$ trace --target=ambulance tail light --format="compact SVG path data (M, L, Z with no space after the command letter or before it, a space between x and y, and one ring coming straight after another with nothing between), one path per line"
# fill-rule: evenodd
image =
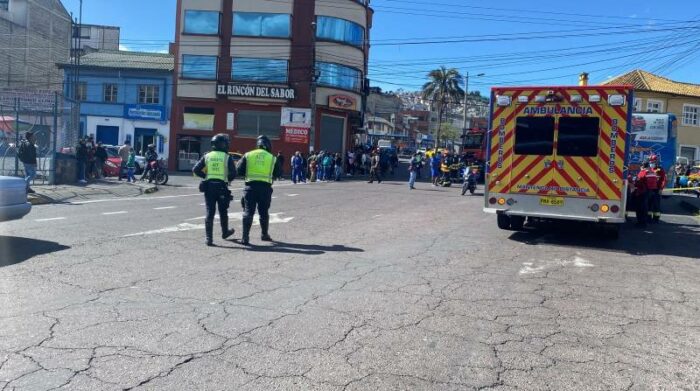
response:
M608 96L608 102L610 106L624 106L625 102L625 96L621 94L614 94Z
M496 97L497 105L502 107L509 106L510 106L511 102L511 97L509 96L503 95L499 95Z
M506 199L504 198L499 198L497 202L498 202L498 204L502 206L506 204Z
M493 205L497 203L497 199L495 197L491 197L489 200L489 204Z
M600 208L598 204L594 204L590 206L590 210L594 212L598 212Z
M619 212L620 211L620 207L616 205L613 205L610 209L611 212L615 214Z
M604 204L605 205L602 205L600 209L602 213L606 213L610 211L610 207L608 205Z
M515 204L516 202L513 198L509 198L506 202L509 206L511 206Z

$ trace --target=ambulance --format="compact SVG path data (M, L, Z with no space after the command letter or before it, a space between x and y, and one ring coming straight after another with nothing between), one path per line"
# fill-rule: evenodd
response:
M492 88L490 122L487 150L485 201L484 211L496 214L498 227L507 230L521 230L527 218L547 220L573 220L590 222L603 225L611 237L618 238L620 225L625 222L625 210L627 198L627 160L633 97L633 89L629 86L571 86Z

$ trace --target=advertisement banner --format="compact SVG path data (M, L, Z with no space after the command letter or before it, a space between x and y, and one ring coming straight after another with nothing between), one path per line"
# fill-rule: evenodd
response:
M311 109L295 108L291 108L285 107L281 109L281 127L287 127L304 128L309 129L311 125Z
M291 127L283 127L284 133L284 140L286 143L305 144L309 144L309 128Z
M184 121L183 129L196 130L201 130L212 131L214 127L214 115L210 114L183 113Z
M129 119L140 120L146 120L161 121L165 120L165 110L164 106L154 105L137 105L129 104L124 106L124 116Z
M346 95L330 95L328 104L329 108L332 108L344 110L350 110L357 111L357 101L354 97Z
M634 137L634 141L641 142L649 142L666 143L668 140L669 129L668 128L669 124L668 115L662 114L636 113L632 115L631 130Z

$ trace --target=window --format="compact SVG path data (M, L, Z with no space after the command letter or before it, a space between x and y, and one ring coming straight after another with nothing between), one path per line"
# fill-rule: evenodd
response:
M259 13L239 12L235 12L233 16L233 35L269 37L279 37L286 38L290 36L290 14Z
M239 111L238 116L238 134L241 136L245 136L256 137L260 135L265 135L271 138L279 138L280 133L281 113L280 111L273 112L257 111Z
M270 82L277 83L287 83L288 64L287 60L268 59L260 58L234 58L232 61L232 79L236 81Z
M182 55L182 72L181 74L182 78L194 79L213 80L217 80L217 56Z
M695 161L696 159L697 149L699 148L692 146L681 146L680 149L680 155L681 157L685 157L691 163Z
M634 98L634 106L633 108L634 112L641 112L642 110L642 99L640 98Z
M316 68L320 73L318 83L322 85L356 91L360 89L361 81L361 72L354 68L338 64L331 63L317 62L316 64Z
M324 16L317 16L317 27L316 36L318 39L322 39L347 43L356 46L362 46L364 42L364 28L358 24L342 19Z
M138 102L141 104L160 104L160 89L158 85L140 85L138 91L139 91Z
M516 155L553 155L554 125L555 121L553 117L518 117L516 121L515 140L515 145L514 149Z
M464 136L463 147L466 148L472 149L476 148L480 148L482 147L483 139L484 136L481 134L474 134L470 135L466 135Z
M118 87L116 84L105 84L104 86L103 97L104 102L113 103L117 103Z
M647 112L656 113L660 113L664 111L664 102L659 100L649 99L647 101Z
M9 0L0 0L0 10L2 10L7 11L9 8Z
M185 107L183 114L183 129L196 130L213 131L215 114L213 108L207 108Z
M557 155L562 156L592 157L597 156L598 152L599 128L599 118L589 117L562 117L559 121L558 139L557 148Z
M86 101L87 99L87 83L85 82L79 82L77 88L76 95L76 99L79 101Z
M682 121L683 125L690 126L700 126L700 106L696 105L684 104L683 107L683 117Z
M192 34L215 35L219 34L220 15L219 12L213 11L206 11L186 10L184 17L184 28L183 33L188 34Z

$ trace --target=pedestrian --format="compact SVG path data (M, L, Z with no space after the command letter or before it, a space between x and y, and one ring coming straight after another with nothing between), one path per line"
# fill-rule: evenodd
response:
M637 222L636 226L643 228L647 225L650 201L650 190L656 189L658 185L658 178L655 172L651 170L649 162L645 162L642 169L637 176L637 180L635 184L636 194L636 201L637 207L636 212Z
M87 175L88 153L87 144L85 139L81 138L76 148L76 156L78 176L78 182L81 184L87 184L86 175Z
M94 140L93 136L89 136L86 144L87 150L87 179L90 180L94 179L96 177L95 166L95 147Z
M317 156L317 181L321 182L324 181L325 177L325 173L323 167L323 160L325 157L325 151L321 150Z
M417 152L410 161L408 170L409 172L409 190L410 188L412 190L416 188L414 187L416 179L418 169L419 161L419 155Z
M363 176L368 174L370 169L371 162L370 161L371 159L369 155L366 151L363 151L361 160L362 166L362 174Z
M257 207L262 234L261 241L272 241L269 232L269 210L271 203L273 178L279 176L278 167L275 163L275 156L270 153L272 147L269 139L262 135L257 138L257 149L247 153L240 159L237 169L238 174L245 177L244 202L245 210L243 216L243 224L242 245L249 246L249 235L255 212Z
M309 158L309 164L308 162L309 170L309 177L311 182L316 182L317 180L317 156L314 152Z
M660 207L662 196L662 192L665 187L667 182L665 170L660 165L659 159L657 155L652 155L649 160L649 169L657 178L656 188L649 188L650 205L648 215L649 221L653 223L659 223L661 215Z
M222 239L227 239L233 235L235 230L229 228L228 209L233 196L227 186L235 179L236 168L228 152L229 148L229 137L225 134L217 134L211 140L212 151L204 155L193 168L193 173L204 180L200 185L200 191L204 193L206 207L205 230L205 242L207 246L213 246L213 227L214 217L218 206L219 215L222 233Z
M26 184L26 191L31 194L36 192L30 187L36 175L37 163L37 149L35 144L36 140L33 132L28 131L18 147L17 156L19 160L23 163L25 177L24 177Z
M347 176L351 176L355 175L355 153L351 150L349 150L347 154L348 167L348 171Z
M391 175L393 176L398 167L399 162L398 155L397 153L390 153L390 167Z
M294 184L301 183L306 183L303 172L304 166L302 157L300 151L296 151L296 152L292 158L291 164L292 170L292 180Z
M278 151L278 153L276 157L276 163L278 167L276 168L276 172L280 173L277 175L280 175L274 179L277 180L281 180L283 176L284 166L285 157L284 156L281 151Z
M373 183L375 179L381 184L380 162L380 158L377 153L378 152L373 152L370 160L369 181L368 183Z
M118 154L121 159L121 165L120 172L118 180L120 181L122 180L122 176L126 174L128 170L127 163L129 159L131 152L133 149L129 140L125 140L124 145L118 149Z
M680 180L682 176L684 176L685 172L685 168L681 162L679 160L674 167L675 177L674 187L679 188L681 187Z
M343 163L343 160L339 153L336 153L335 156L334 161L335 181L340 181L341 179Z
M437 186L437 185L440 175L441 160L439 155L437 153L433 153L430 159L431 178L433 186Z
M333 179L332 171L333 163L334 160L332 154L329 152L324 154L322 161L323 181L329 181Z
M96 179L101 179L104 175L103 174L104 165L108 157L107 151L102 142L100 141L95 149L95 161Z
M132 148L129 152L129 155L126 161L126 174L127 182L131 183L135 183L135 177L136 161L135 156L136 158L135 152Z

